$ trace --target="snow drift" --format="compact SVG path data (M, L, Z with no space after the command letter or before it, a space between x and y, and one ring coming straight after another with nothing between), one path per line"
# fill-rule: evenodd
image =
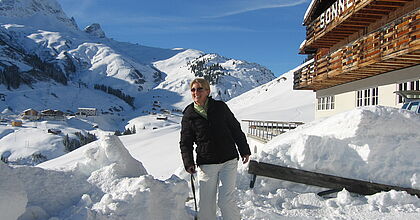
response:
M266 145L256 159L260 161L297 168L350 178L353 178L387 184L420 189L420 155L418 151L420 140L418 129L420 125L420 119L417 115L394 108L380 106L360 108L307 124L277 137Z
M127 150L117 136L110 135L102 138L100 142L96 142L84 148L82 156L63 167L58 167L54 170L49 170L36 167L20 167L12 168L0 163L0 182L2 198L0 204L3 219L3 213L7 213L5 219L48 219L54 217L61 219L182 219L188 218L185 202L188 196L188 188L186 182L174 176L165 181L157 180L152 176L148 175L141 162L131 157ZM166 211L162 213L162 206ZM4 200L4 195L9 200Z
M2 164L0 168L0 190L3 196L0 200L0 210L5 210L9 219L48 219L52 218L81 220L90 219L191 219L192 201L186 202L189 195L189 189L186 181L174 175L165 180L159 180L147 173L142 163L132 157L117 136L106 136L64 156L41 164L36 167L19 167L11 168ZM361 108L307 124L275 138L267 144L261 146L260 153L252 158L260 161L342 176L401 186L419 188L420 158L417 153L417 149L420 144L420 138L416 129L420 124L420 118L414 114L393 108L379 106ZM420 215L420 199L403 192L392 191L379 193L371 196L355 196L344 189L334 198L323 198L316 195L321 189L267 178L258 177L254 189L249 189L249 175L246 171L246 166L240 166L237 183L239 203L242 219L278 219L284 217L293 217L299 219L316 218L339 219L418 219ZM156 139L155 143L147 141L141 143L157 146L154 150L162 152L172 152L173 157L179 157L170 143L176 143L177 135L165 135L172 140ZM160 163L154 162L147 165L162 166L162 158L153 158ZM136 135L121 139L131 143L135 141ZM173 167L173 173L180 172L177 168L182 167L182 161L178 165ZM167 130L174 131L176 125ZM9 204L15 204L12 208Z

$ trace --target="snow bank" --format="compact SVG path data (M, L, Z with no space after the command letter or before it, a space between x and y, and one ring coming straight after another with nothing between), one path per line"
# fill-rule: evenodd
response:
M417 150L420 145L420 136L418 130L420 126L420 117L408 112L402 112L395 108L378 106L374 107L360 108L307 124L275 138L264 147L256 159L260 161L340 176L406 187L412 187L420 189L419 185L420 165L420 155Z
M395 207L401 210L406 210L414 212L420 212L420 200L416 197L410 195L406 192L402 191L403 192L398 192L394 190L390 190L392 191L379 193L371 196L367 196L368 201L367 201L370 206L370 210L379 210L383 212L388 212L390 207Z
M25 209L28 199L22 183L10 167L9 167L0 161L0 211L2 219L17 219L20 215L24 213Z
M85 160L76 163L76 167L75 170L82 173L86 175L90 175L104 167L111 166L113 170L118 171L112 174L117 175L113 178L132 177L148 174L146 170L143 166L142 163L133 158L118 137L113 135L109 135L102 138L99 146L92 147L85 150L84 154Z
M185 207L185 203L189 192L187 182L175 176L164 181L156 180L153 176L148 175L142 163L131 157L127 150L117 136L108 135L86 148L82 158L74 161L74 164L66 164L67 168L57 167L52 170L42 169L43 164L38 167L20 167L12 168L0 163L0 193L0 211L8 210L8 219L15 219L19 216L19 220L34 219L47 219L55 217L62 219L160 219L186 219L190 218ZM1 189L8 189L5 193ZM13 210L9 207L13 203Z
M150 174L136 178L126 178L115 180L110 185L102 185L102 190L107 193L97 203L93 204L92 209L97 212L97 217L101 216L100 220L105 217L116 216L107 219L163 219L190 219L186 212L185 203L189 190L186 182L175 176L165 181L155 180Z

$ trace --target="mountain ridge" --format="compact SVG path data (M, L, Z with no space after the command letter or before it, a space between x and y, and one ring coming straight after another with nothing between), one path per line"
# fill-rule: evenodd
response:
M126 97L131 97L137 101L129 103L134 109L144 104L138 99L143 93L147 93L155 89L165 89L183 96L189 91L187 81L197 77L204 77L211 81L215 97L226 101L257 86L274 79L274 74L269 70L257 64L226 58L216 54L208 54L194 49L171 49L155 48L141 45L122 42L107 38L105 32L101 29L100 24L93 24L80 31L73 18L68 18L57 1L53 0L20 0L16 1L4 0L0 2L0 42L3 46L0 50L0 81L8 90L17 89L23 85L37 90L39 82L45 82L67 86L71 84L82 84L91 89L103 86L119 91ZM179 59L177 66L184 71L178 75L169 71L165 62L173 62L176 55L188 57ZM209 65L226 65L230 62L241 63L245 65L230 65L228 69L215 69ZM207 71L198 73L194 67L201 65ZM181 85L177 85L181 81L172 78L183 78L185 82ZM170 90L171 87L179 87L184 89ZM195 51L194 55L186 53L184 51ZM203 57L208 58L204 62Z

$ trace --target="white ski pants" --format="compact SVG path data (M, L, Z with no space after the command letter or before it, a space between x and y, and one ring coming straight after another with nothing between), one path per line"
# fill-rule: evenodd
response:
M236 203L235 191L238 160L234 159L221 164L200 165L198 173L199 185L199 205L198 220L216 220L216 199L217 189L219 189L218 196L218 201L217 203L221 211L223 220L240 220L240 213Z

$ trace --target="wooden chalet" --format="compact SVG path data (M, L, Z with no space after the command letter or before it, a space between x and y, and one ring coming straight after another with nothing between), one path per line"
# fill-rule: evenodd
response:
M95 108L78 108L77 115L84 116L96 116L97 114L97 109Z
M309 61L294 73L294 90L315 90L318 101L316 118L326 116L360 106L372 105L399 106L403 100L392 92L400 90L419 90L420 74L420 0L313 0L307 10L303 22L306 27L306 38L302 43L299 50L301 54L306 54Z
M21 115L22 119L32 120L36 120L39 119L39 112L34 109L30 108L31 109L27 109L23 111Z
M29 109L24 110L22 114L26 116L38 116L39 113L37 113L39 112L31 108Z
M11 125L14 127L21 127L23 123L21 122L23 121L17 120L13 120L12 122L11 120Z
M41 111L40 115L41 119L48 120L65 120L65 117L64 112L63 112L59 110L46 109L46 110Z

